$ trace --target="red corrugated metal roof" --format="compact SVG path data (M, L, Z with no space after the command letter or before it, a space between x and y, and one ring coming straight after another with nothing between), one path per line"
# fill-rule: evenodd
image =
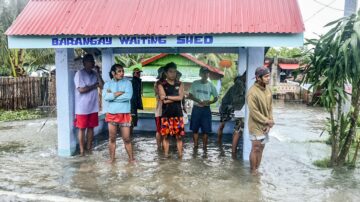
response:
M180 55L192 61L202 67L209 69L209 71L214 73L221 77L224 76L224 72L223 72L220 70L203 62L188 54L182 53L178 55ZM142 62L142 66L144 66L162 58L168 55L170 54L168 54L163 53L158 55L157 55L150 58Z
M279 67L282 69L289 70L294 70L299 68L299 64L291 64L283 63L279 63Z
M10 35L122 35L169 35L192 34L215 34L238 33L301 33L305 30L299 7L296 0L31 0L5 34Z

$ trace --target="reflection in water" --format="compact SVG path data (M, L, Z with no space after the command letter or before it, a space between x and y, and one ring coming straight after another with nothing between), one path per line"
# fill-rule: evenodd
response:
M112 165L106 163L108 157L107 142L103 142L95 148L93 155L83 157L59 158L56 154L56 125L54 120L49 122L39 134L38 129L42 125L42 121L20 122L10 123L8 128L0 131L0 199L7 201L37 201L41 195L43 201L120 201L168 201L270 201L360 201L358 182L360 178L359 169L334 171L315 167L311 164L315 160L324 158L329 152L328 146L311 140L319 140L326 113L319 109L298 105L277 103L274 111L275 119L277 124L271 132L271 141L265 148L263 161L260 168L261 176L254 177L249 174L249 162L244 162L239 158L234 161L231 157L231 136L225 137L223 146L217 146L215 135L210 137L207 152L200 148L194 150L190 134L185 139L183 160L177 159L176 144L172 143L169 158L165 158L162 152L157 150L155 134L135 134L133 140L136 163L131 165L127 161L127 157L122 141L117 140L117 162ZM26 125L20 128L16 124Z

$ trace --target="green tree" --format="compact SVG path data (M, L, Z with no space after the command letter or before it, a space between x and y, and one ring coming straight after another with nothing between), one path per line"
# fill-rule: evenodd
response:
M6 69L10 70L4 72L9 73L14 77L21 76L26 76L27 72L35 71L44 68L48 64L54 64L55 57L54 50L50 49L8 49L8 41L5 32L10 26L17 16L25 6L28 0L14 0L12 1L0 0L0 59L0 66L2 69Z
M329 112L330 116L330 126L329 133L331 137L331 157L330 166L341 166L345 164L348 157L350 160L350 148L355 139L357 125L357 121L359 116L360 80L360 18L359 13L345 17L330 23L326 26L333 26L332 29L318 39L309 39L307 43L314 47L309 55L310 59L309 65L306 71L304 82L311 83L314 89L322 89L321 94L321 101ZM349 112L345 112L342 107L344 102L347 98L345 90L345 86L352 86L352 92L350 100L351 108Z
M130 67L137 64L141 63L142 61L147 59L155 55L153 54L120 54L115 56L115 62L118 63L125 65L125 67Z

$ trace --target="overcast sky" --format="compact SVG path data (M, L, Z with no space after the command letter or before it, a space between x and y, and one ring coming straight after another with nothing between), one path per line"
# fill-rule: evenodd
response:
M331 21L338 19L344 15L344 11L345 0L298 0L299 5L302 13L303 20L305 24L305 38L312 38L316 37L315 33L321 34L326 32L329 28L323 28L324 25ZM359 2L358 7L359 9Z

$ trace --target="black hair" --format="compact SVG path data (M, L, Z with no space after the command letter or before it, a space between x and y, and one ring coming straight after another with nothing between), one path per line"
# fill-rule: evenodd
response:
M117 73L116 72L116 69L119 68L123 68L121 69L125 68L121 65L119 64L116 64L112 65L112 66L109 73L110 78L113 79L112 71L113 72Z
M83 59L83 64L86 60L87 61L95 62L94 57L92 54L87 54L83 57L82 61Z
M246 70L242 75L239 75L234 78L234 83L242 79L243 80L245 81L246 79L246 72L247 74Z
M173 62L169 62L171 63L167 63L164 67L164 72L168 72L169 68L170 70L171 68L176 70L177 69L177 65Z

